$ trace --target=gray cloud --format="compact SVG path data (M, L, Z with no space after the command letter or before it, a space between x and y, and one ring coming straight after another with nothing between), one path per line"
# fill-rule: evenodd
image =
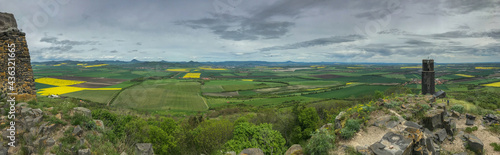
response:
M406 43L411 45L420 46L428 46L433 45L432 43L424 41L414 39L410 39L405 42Z
M114 50L110 51L110 53L118 53L118 51L117 50Z
M496 0L447 0L444 5L455 13L460 14L465 14L476 11L487 10L492 10L490 11L498 10L500 5L500 1Z
M97 43L98 42L90 41L80 41L62 40L57 39L59 38L53 37L47 37L47 36L40 39L40 42L44 42L49 43L56 45L64 45L68 46L83 45L93 45Z
M137 42L136 45L142 45L142 43L141 42Z
M294 49L305 48L315 46L322 46L340 43L349 42L365 39L363 36L357 35L350 35L346 36L336 36L325 38L320 38L312 40L295 43L281 46L276 46L264 48L259 49L259 51L264 51L283 50Z

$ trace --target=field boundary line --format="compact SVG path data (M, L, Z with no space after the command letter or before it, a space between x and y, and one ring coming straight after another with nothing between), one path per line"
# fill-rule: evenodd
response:
M107 106L111 106L109 105L112 104L121 93L122 92L125 90L134 86L136 86L143 83L144 81L137 83L129 86L127 87L122 88L117 94L116 92L116 96L115 94L112 99L107 103Z
M199 92L198 95L203 101L207 108L208 111L209 107L205 100L200 94Z

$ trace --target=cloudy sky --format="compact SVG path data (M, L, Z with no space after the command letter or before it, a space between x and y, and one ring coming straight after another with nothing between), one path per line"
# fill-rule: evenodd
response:
M349 62L421 62L422 58L432 57L438 62L500 62L500 0L304 0L186 0L182 1L162 0L135 1L131 0L15 0L0 0L0 12L9 12L15 15L19 28L26 32L29 47L33 61L68 60L127 60L136 59L146 61L254 61Z

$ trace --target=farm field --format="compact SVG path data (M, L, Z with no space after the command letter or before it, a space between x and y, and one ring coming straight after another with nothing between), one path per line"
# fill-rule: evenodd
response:
M421 88L420 79L421 66L414 64L393 64L389 65L367 64L350 64L294 65L288 66L279 64L266 66L261 65L253 66L225 66L224 63L215 64L204 64L156 62L133 63L119 62L48 62L38 64L33 67L38 94L44 96L57 92L62 96L86 100L109 105L116 108L122 108L140 111L170 113L190 113L199 111L204 112L211 108L218 108L244 105L249 106L283 106L292 103L300 103L307 104L327 100L349 100L357 97L373 95L375 91L385 91L397 87L405 87L418 94ZM436 90L444 90L451 93L468 91L472 89L487 90L498 88L500 69L495 68L495 64L441 64L436 66L436 78L441 80L436 86ZM51 78L60 80L56 82L50 82Z

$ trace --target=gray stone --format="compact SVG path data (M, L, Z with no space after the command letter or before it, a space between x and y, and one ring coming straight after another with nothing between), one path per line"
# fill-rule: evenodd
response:
M471 134L465 134L464 137L468 146L468 148L472 151L476 152L478 154L483 154L484 152L484 146L481 140L475 136Z
M413 147L413 139L411 139L405 136L391 132L387 132L379 142L377 142L370 146L370 150L372 150L373 151L375 155L391 155L395 154L404 155L409 155L412 153Z
M88 149L82 149L78 150L78 155L91 155L90 149L86 148Z
M435 134L437 138L438 141L442 143L446 138L447 137L447 133L445 129L440 129L436 131Z
M136 155L154 155L154 151L151 143L137 143L136 146Z
M75 111L73 112L81 114L88 117L92 117L91 112L92 111L88 109L83 107L76 107L72 109Z
M467 152L463 152L454 154L452 155L468 155Z
M427 149L432 155L437 154L438 150L436 148L432 139L430 138L426 138L425 141L425 145L427 148Z
M0 155L8 155L8 147L4 147L3 145L0 145Z
M455 135L453 134L457 131L456 127L456 123L455 119L448 118L450 119L445 120L444 124L444 128L445 128L448 135Z
M43 121L43 116L41 115L39 116L34 119L33 118L33 123L36 124L37 124L42 121Z
M125 152L123 152L119 155L129 155Z
M300 144L295 144L291 146L285 153L285 155L290 155L295 152L297 151L301 151L301 153L303 149L302 148Z
M81 136L83 132L83 129L79 126L81 125L79 125L75 127L72 133L73 136Z
M238 154L241 155L264 155L264 153L261 149L257 148L248 148L243 150Z
M21 110L21 114L22 116L26 116L30 114L28 113L31 112L31 108L27 107L26 108L22 108Z
M335 118L335 129L341 129L342 127L341 123L341 119L342 115L346 112L343 111L339 113Z
M6 31L10 29L17 29L17 23L15 19L13 14L8 13L0 12L0 32L2 32Z
M54 145L55 144L55 140L51 138L46 139L43 143L43 145L49 147Z
M472 115L466 114L466 125L470 126L474 125L474 120L475 122L476 117Z
M414 122L410 121L407 121L403 124L406 126L415 128L420 129L422 129L424 127Z
M104 130L105 128L104 124L102 120L94 120L95 124L96 124L97 128Z
M431 110L427 112L423 119L423 123L424 127L430 129L428 130L433 130L439 128L440 128L443 126L444 118L444 110L440 109L434 109L436 110Z
M452 110L451 110L450 114L451 112L451 117L458 119L460 119L461 114L459 112Z

